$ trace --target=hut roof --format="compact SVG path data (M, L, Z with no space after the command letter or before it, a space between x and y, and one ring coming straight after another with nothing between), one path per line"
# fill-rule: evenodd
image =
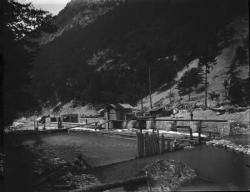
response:
M129 104L123 104L117 103L119 104L110 104L106 107L109 108L118 109L123 110L134 109L134 107Z
M118 104L125 109L133 109L134 107L129 104Z
M166 109L163 107L156 107L149 110L151 112L156 112Z

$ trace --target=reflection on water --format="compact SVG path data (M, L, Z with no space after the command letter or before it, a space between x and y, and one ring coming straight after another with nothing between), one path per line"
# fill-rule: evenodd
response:
M245 165L250 164L250 160L249 156L245 156L224 150L206 146L200 146L190 150L179 151L142 159L127 162L104 167L92 170L92 173L98 177L103 183L107 183L131 177L137 175L140 170L150 163L158 159L172 159L181 161L187 164L197 172L199 178L187 185L183 186L180 190L187 190L191 191L198 190L245 190L250 189L250 168ZM40 135L34 135L23 140L23 144L39 149L39 146L43 151L51 150L58 156L67 160L72 160L75 156L76 153L82 153L88 163L96 166L130 159L135 157L136 153L136 142L119 138L114 138L100 135L77 133L73 134L61 133L56 134ZM243 143L249 143L249 136L239 136L232 138L234 142Z
M211 182L202 181L198 180L191 184L186 186L186 189L187 190L196 190L200 189L213 190L245 190L250 188L250 168L246 167L246 166L250 161L249 157L219 149L203 146L192 151L187 155L173 155L172 159L173 158L182 158L184 162L185 162L195 169L199 176L206 179ZM183 191L185 188L182 188Z
M21 142L23 146L24 145L35 148L40 151L43 151L44 155L55 157L59 157L68 161L73 161L78 154L82 154L85 160L93 167L122 161L132 159L136 157L136 142L134 141L100 135L95 134L91 133L53 133L55 134L33 135L31 136Z
M107 183L111 182L125 179L135 175L148 164L158 159L172 159L186 163L192 168L196 171L199 177L194 182L184 186L180 190L184 191L187 190L191 191L196 190L246 190L250 188L250 168L246 167L246 163L250 163L249 157L223 150L205 146L200 146L188 151L178 151L164 154L164 155L146 158L141 160L132 161L111 166L100 168L92 171L102 182Z

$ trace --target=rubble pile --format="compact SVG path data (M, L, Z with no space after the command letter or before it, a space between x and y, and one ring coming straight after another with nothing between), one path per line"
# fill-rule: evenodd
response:
M69 171L66 175L62 176L59 180L74 189L83 189L83 190L91 186L97 185L100 184L100 181L94 176L90 174L73 174L70 172Z
M250 145L242 145L240 144L238 145L228 140L227 140L221 139L223 140L214 140L206 142L206 145L215 146L213 147L223 148L231 150L235 152L241 153L246 155L250 155Z
M94 176L90 174L84 174L80 173L78 174L75 172L69 169L67 169L64 173L59 176L55 177L53 181L47 182L43 185L42 185L35 189L40 192L60 191L66 191L70 190L81 189L83 190L88 188L89 187L101 184L99 180Z
M52 158L48 159L44 158L40 158L36 161L33 164L33 173L39 181L43 181L44 179L42 178L47 178L46 182L44 182L38 185L37 191L44 191L42 192L51 191L56 191L76 189L80 189L80 188L84 189L94 185L100 184L99 180L95 177L93 175L87 174L81 174L82 170L86 168L86 167L80 156L76 158L74 162L70 163L69 163L64 160L60 158Z
M37 160L32 163L33 171L33 175L36 176L43 176L54 171L59 169L60 168L66 167L70 165L67 162L60 158L53 158L49 159L45 158L38 158Z
M144 169L144 171L150 179L149 180L149 184L152 190L153 191L158 192L162 192L175 191L178 187L179 189L180 185L191 181L192 180L197 176L194 170L193 170L185 164L180 162L177 162L173 160L158 160Z

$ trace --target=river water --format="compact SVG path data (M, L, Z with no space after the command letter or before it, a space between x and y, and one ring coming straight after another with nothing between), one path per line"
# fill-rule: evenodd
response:
M33 135L28 135L16 138L15 143L41 151L46 155L53 157L59 157L71 162L80 152L91 167L97 167L89 171L97 177L101 182L106 183L128 178L137 175L140 170L149 163L153 162L157 159L172 159L183 162L187 164L196 171L199 177L195 181L180 188L180 191L209 190L246 190L250 189L250 168L246 166L250 164L250 157L238 154L221 149L205 146L196 147L190 150L183 150L150 157L142 159L138 159L129 161L127 160L136 158L136 143L135 141L122 138L118 138L101 135L97 135L92 133L53 133L55 134ZM249 136L245 137L243 135L243 142L249 139ZM124 161L128 162L110 165L109 164ZM240 143L240 137L233 141Z

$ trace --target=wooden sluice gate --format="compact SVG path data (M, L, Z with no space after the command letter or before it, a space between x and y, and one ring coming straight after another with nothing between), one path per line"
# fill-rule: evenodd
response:
M136 133L136 134L138 157L140 158L163 153L168 151L172 151L176 149L177 140L180 141L186 141L192 144L202 144L204 140L208 140L213 138L211 137L215 135L221 137L230 135L229 134L230 128L230 123L226 120L206 120L204 119L200 120L178 119L154 119L154 121L168 121L173 122L171 130L176 132L180 131L184 131L189 133L189 138L181 138L167 137L162 134L161 136L160 136L158 131L156 133L154 130L152 134L146 133L143 134L141 129L139 132ZM227 123L227 125L220 129L222 129L226 128L226 132L225 130L218 130L221 132L215 132L210 130L209 131L205 125L204 127L204 122L214 122ZM180 122L197 122L197 130L198 136L196 139L193 135L193 131L191 127L192 126L181 125L177 125L178 120ZM204 139L201 135L205 133L209 135L205 138ZM153 128L158 130L158 129L155 127Z
M173 138L168 138L163 135L159 135L159 133L153 132L152 134L146 133L142 133L141 131L136 133L137 149L138 154L138 158L146 157L159 154L163 154L163 153L176 150L177 139ZM181 140L183 139L179 139L177 140Z

